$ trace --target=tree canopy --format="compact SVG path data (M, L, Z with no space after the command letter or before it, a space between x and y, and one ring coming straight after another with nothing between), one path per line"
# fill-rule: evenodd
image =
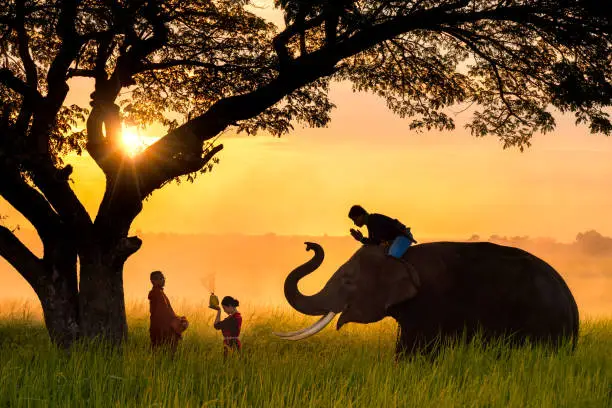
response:
M275 0L275 5L283 9L286 25L278 28L250 11L246 0L1 0L0 15L0 195L31 222L41 237L45 250L42 260L32 254L9 229L0 226L0 253L23 275L39 294L48 318L68 319L69 334L125 333L125 324L109 329L122 312L121 272L124 261L141 246L138 237L127 237L131 222L142 209L142 200L173 179L209 168L222 145L211 143L220 132L231 128L253 134L263 130L277 136L289 132L296 121L315 127L327 125L333 105L327 97L331 81L350 81L356 90L372 92L384 98L392 111L408 119L412 130L453 129L455 124L447 109L458 104L474 108L468 127L475 136L496 135L505 146L524 148L535 133L554 130L554 109L575 114L576 122L586 124L591 131L610 135L612 125L607 111L612 101L612 20L595 0L411 0L407 1ZM66 152L87 152L106 174L106 193L93 220L74 193L68 181L72 168L61 161ZM158 121L167 127L167 134L132 158L118 146L121 120L144 126ZM93 78L90 106L65 105L71 77ZM55 316L67 304L77 308L65 317ZM79 288L76 282L76 256L81 264ZM43 300L54 296L66 302ZM110 291L109 301L98 299ZM85 131L76 126L86 120Z

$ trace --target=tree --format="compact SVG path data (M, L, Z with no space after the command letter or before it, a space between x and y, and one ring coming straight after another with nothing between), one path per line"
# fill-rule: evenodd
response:
M40 299L51 340L64 347L81 337L100 336L119 344L127 333L122 281L123 263L141 246L140 238L127 235L131 224L142 208L142 201L170 181L209 169L223 145L214 145L215 136L229 128L254 134L263 130L279 136L291 130L295 120L313 126L326 126L332 106L327 97L329 81L350 80L356 89L378 93L399 116L411 118L410 126L415 129L452 129L455 125L444 109L460 103L477 107L469 126L475 136L496 135L507 146L527 147L533 133L551 131L556 123L549 109L574 112L577 122L586 123L593 132L610 134L612 126L605 110L612 100L611 17L601 12L595 0L443 0L381 1L282 1L288 24L280 30L248 11L247 0L2 0L0 15L0 195L29 220L39 234L45 250L42 259L34 255L10 229L0 225L0 254L28 281ZM69 185L72 168L61 161L67 152L87 152L106 175L106 190L95 217L90 216ZM117 147L122 119L145 125L157 121L167 125L167 134L133 158ZM91 77L95 84L89 107L64 105L70 77ZM86 121L86 130L76 131L79 121ZM119 96L124 89L130 90L129 100ZM182 125L172 118L173 114L181 114Z
M588 254L597 256L598 255L604 255L612 253L612 238L603 236L603 235L595 230L590 230L583 233L579 233L577 234L575 243L585 252Z

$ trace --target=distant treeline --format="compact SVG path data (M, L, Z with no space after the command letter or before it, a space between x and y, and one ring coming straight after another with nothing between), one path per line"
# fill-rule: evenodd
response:
M534 246L542 250L564 250L573 249L581 251L588 255L599 256L603 256L612 255L612 237L607 237L603 235L595 230L590 230L576 234L575 242L569 243L561 243L551 238L532 238L528 236L514 236L510 237L495 235L491 235L486 241L507 245L517 246L526 249ZM473 235L466 241L482 241L483 239L478 235Z

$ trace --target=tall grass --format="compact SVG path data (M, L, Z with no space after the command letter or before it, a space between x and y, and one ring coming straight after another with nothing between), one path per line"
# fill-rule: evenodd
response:
M612 407L612 320L583 321L581 339L574 354L566 350L551 355L537 348L510 350L481 349L476 345L463 345L446 349L435 362L420 358L398 364L393 359L396 325L389 319L370 325L348 325L338 332L331 326L315 337L297 342L284 341L271 336L273 330L293 330L313 322L314 318L303 317L287 309L241 307L244 320L242 357L222 360L220 334L212 329L213 312L203 307L180 305L174 309L188 316L191 324L175 358L165 354L152 355L148 348L148 319L146 304L133 304L129 306L130 336L128 343L120 350L113 350L95 343L80 344L67 355L51 346L44 328L36 317L15 308L13 314L4 312L0 324L0 407L344 407Z

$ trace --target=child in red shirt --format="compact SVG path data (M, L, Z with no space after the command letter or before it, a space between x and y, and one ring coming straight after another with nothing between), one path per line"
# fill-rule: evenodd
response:
M221 310L218 306L216 307L217 313L214 323L214 328L222 331L223 336L224 356L225 358L231 352L239 352L241 349L241 343L239 338L242 322L241 314L236 309L239 305L239 301L231 296L225 296L222 300L221 305L228 317L221 321L220 316Z

